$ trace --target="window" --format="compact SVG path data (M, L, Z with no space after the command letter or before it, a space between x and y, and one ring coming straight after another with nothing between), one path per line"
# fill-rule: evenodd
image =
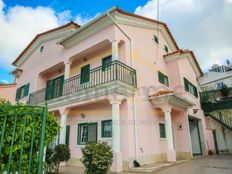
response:
M219 82L218 84L217 82L217 88L220 89L224 86L224 83L223 82Z
M63 94L64 79L64 75L60 76L60 77L47 81L46 94L46 100L52 99L58 97L62 96Z
M168 54L169 51L167 46L165 45L164 44L164 49Z
M40 53L42 53L44 49L44 46L41 46L40 49Z
M102 71L104 71L110 68L110 67L112 60L112 56L109 56L102 59Z
M68 145L69 145L70 133L70 125L67 125L66 128L66 137L65 144Z
M97 140L97 123L84 123L82 124L78 124L77 144L84 145L87 141L90 142L96 142Z
M157 36L155 34L153 39L158 45L159 43L159 41Z
M196 86L195 86L185 78L184 79L185 90L193 95L198 98L198 92Z
M25 85L20 87L20 88L17 89L16 96L16 101L25 97L28 96L29 92L29 89L30 83L29 83Z
M159 82L167 86L169 86L169 82L168 77L159 71L158 70L158 74Z
M112 137L112 120L105 120L107 121L102 121L101 127L102 129L102 137L107 138L108 137Z
M160 139L161 138L166 138L165 124L163 123L159 123Z
M80 80L81 84L89 82L90 78L90 65L89 64L87 65L82 67L81 70L81 79Z

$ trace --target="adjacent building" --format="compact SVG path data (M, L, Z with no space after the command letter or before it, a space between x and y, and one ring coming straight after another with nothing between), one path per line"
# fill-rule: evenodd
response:
M59 137L59 143L68 144L71 150L71 158L66 165L81 165L80 158L82 157L81 150L87 141L105 141L111 145L114 153L114 160L111 170L117 172L131 168L135 159L142 164L146 164L165 161L174 162L181 159L189 159L196 155L207 154L208 150L206 138L206 124L204 114L201 108L199 92L200 88L197 78L202 76L202 71L192 51L180 49L166 24L161 22L126 12L117 7L113 8L95 18L82 27L72 22L58 28L37 35L12 64L18 68L13 72L16 76L17 88L16 99L21 102L27 102L33 105L43 105L48 102L49 112L54 112L62 128Z
M16 89L16 84L0 84L0 98L3 99L4 99L13 103L15 103Z

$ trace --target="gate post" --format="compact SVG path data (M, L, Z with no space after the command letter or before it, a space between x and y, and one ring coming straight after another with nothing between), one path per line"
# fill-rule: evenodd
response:
M47 113L48 111L47 107L47 103L46 103L44 108L43 111L42 125L41 134L40 144L39 153L38 169L38 174L42 174L43 172L43 160L44 152L45 140L46 124Z

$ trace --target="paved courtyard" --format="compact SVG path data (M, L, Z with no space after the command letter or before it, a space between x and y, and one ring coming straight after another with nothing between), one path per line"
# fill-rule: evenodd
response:
M232 155L215 155L213 156L199 157L181 164L173 166L169 168L163 169L159 171L153 172L155 174L201 174L232 174ZM82 174L84 173L84 169L78 168L62 168L61 170L62 174ZM133 173L129 172L125 172L121 174L133 174ZM134 174L138 174L139 173L135 173Z

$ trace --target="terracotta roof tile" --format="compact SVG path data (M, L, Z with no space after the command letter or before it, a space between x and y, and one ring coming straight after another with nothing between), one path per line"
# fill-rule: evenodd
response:
M192 56L194 61L196 64L199 71L202 77L203 73L199 64L193 52L194 51L188 50L178 50L176 51L165 55L162 57L168 57L168 56L180 53L181 54L188 53L192 55L190 56Z
M173 91L171 90L159 90L159 91L149 96L150 97L155 97L159 96L173 93Z

